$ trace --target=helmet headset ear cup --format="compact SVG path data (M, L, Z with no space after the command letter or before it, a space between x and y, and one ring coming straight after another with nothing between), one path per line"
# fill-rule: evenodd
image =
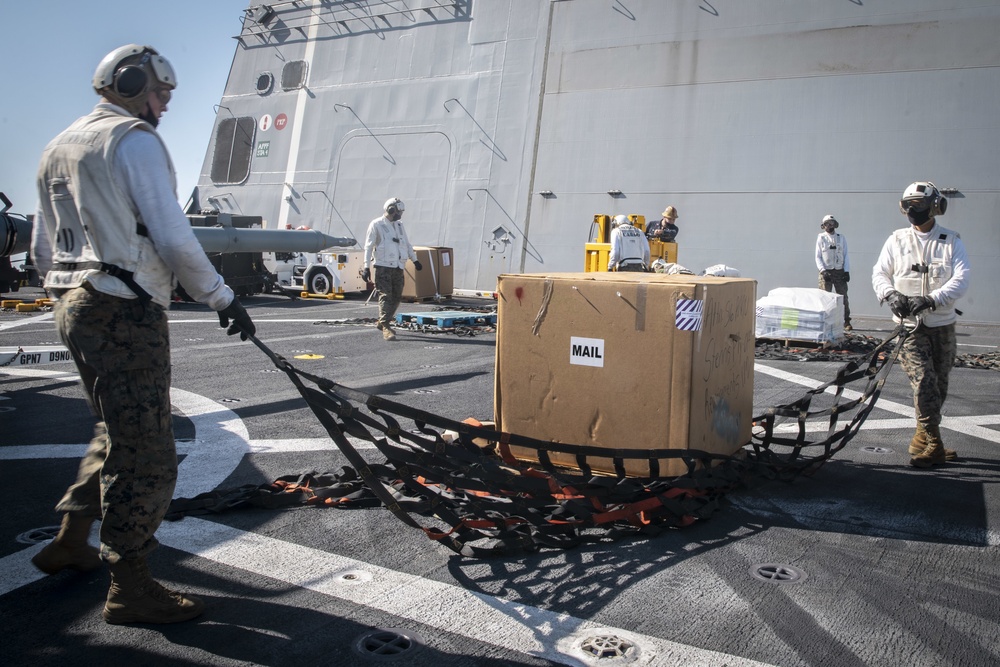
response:
M129 65L119 69L115 73L112 87L115 93L125 99L131 99L141 94L145 91L148 80L148 76L143 67L134 65Z
M383 209L386 215L393 221L400 219L403 211L405 211L405 206L401 200L397 197L393 197L385 202Z
M946 212L948 205L948 199L942 196L939 196L936 201L934 206L932 208L932 214L936 216L938 215L942 215Z

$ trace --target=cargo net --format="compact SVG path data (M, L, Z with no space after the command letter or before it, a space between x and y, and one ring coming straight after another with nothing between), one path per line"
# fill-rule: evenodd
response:
M461 555L480 557L617 540L629 536L651 535L706 519L719 509L725 495L755 478L790 480L816 471L855 435L874 406L906 334L900 327L864 360L846 363L832 380L809 391L794 402L770 408L754 419L751 441L731 457L692 449L615 449L548 442L498 430L474 420L457 421L350 388L298 369L255 338L251 339L289 377L350 464L336 473L285 476L270 484L210 492L193 498L173 500L167 519L219 512L241 507L271 508L306 505L343 508L385 506L399 519ZM380 464L370 463L359 454L349 437L372 442L386 460ZM511 453L511 445L533 450L537 463L516 459ZM594 458L611 459L617 474L594 472ZM659 472L676 459L683 462L684 474L666 477ZM637 463L649 473L642 477L625 475L625 460ZM576 469L552 464L552 454L574 456ZM807 438L810 424L820 424L823 434L813 441ZM409 430L400 425L409 421L416 426Z

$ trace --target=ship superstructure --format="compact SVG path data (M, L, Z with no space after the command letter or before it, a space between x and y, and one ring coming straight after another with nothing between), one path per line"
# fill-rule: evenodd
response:
M814 243L823 215L835 214L851 243L851 303L857 315L882 313L870 287L870 269L888 233L907 223L896 207L901 191L913 180L933 180L951 200L942 224L960 232L970 251L974 280L961 306L967 321L1000 321L999 228L1000 124L995 111L1000 101L1000 4L963 0L829 1L807 0L457 0L301 0L248 6L192 208L263 217L268 228L308 227L360 239L388 196L406 201L406 224L414 244L454 248L456 287L493 290L498 273L580 271L594 214L639 214L655 220L667 204L679 210L678 261L695 272L720 262L758 280L759 295L777 286L815 286Z

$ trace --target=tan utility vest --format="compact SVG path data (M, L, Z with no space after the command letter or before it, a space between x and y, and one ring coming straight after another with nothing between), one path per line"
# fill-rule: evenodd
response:
M157 253L129 199L114 178L113 162L117 145L130 130L149 131L159 137L146 122L107 108L97 107L93 112L79 119L52 141L43 152L38 177L40 204L53 248L53 267L45 277L45 288L64 289L81 286L87 280L100 291L123 298L144 297L126 284L130 278L158 304L168 308L175 282L171 271ZM167 154L171 177L175 179L172 165ZM104 264L104 268L92 268L96 263ZM90 268L77 266L86 263Z

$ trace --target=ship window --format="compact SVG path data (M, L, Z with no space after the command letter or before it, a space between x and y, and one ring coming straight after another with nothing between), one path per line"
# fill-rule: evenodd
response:
M211 178L214 184L226 184L241 183L248 177L256 122L253 117L226 118L220 122L216 133Z
M304 87L305 83L307 68L306 61L300 60L298 61L291 61L285 64L282 70L281 81L281 86L283 90L291 90Z
M274 75L270 72L263 72L258 75L255 88L257 93L263 96L268 94L272 91L274 83Z

